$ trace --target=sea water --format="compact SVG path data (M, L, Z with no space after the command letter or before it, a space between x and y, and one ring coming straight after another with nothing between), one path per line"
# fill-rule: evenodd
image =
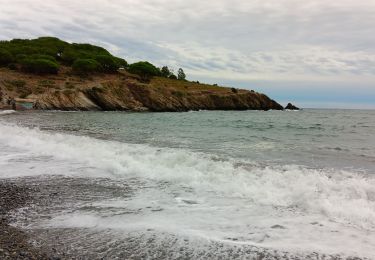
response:
M73 112L8 112L0 114L0 177L34 185L43 189L39 196L49 201L19 212L24 217L14 223L34 233L37 240L52 241L74 255L111 258L251 258L262 252L270 257L276 255L288 257L329 256L375 258L375 110L306 110L299 111L203 111L180 113Z

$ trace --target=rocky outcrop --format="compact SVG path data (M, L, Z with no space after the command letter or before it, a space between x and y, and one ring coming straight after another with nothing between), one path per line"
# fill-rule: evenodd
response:
M0 74L4 79L0 84L0 89L3 82L3 90L7 92L8 96L16 97L22 95L14 85L22 83L23 88L28 88L31 94L26 97L34 99L34 109L49 110L72 110L139 111L174 112L194 110L283 110L282 106L265 95L254 91L221 87L193 82L166 79L156 77L146 84L141 82L136 76L124 73L105 75L96 75L90 78L81 78L68 74L46 77L20 73L0 69Z
M288 103L286 107L284 108L287 110L301 110L299 108L295 106L291 103Z
M43 95L36 101L35 108L40 109L82 110L103 110L110 111L114 110L135 111L174 112L194 110L270 110L268 109L282 110L283 107L263 94L246 91L239 93L209 93L204 94L200 93L188 93L172 92L168 94L146 85L113 85L110 87L105 87L101 85L67 94L62 92L54 93L47 93Z

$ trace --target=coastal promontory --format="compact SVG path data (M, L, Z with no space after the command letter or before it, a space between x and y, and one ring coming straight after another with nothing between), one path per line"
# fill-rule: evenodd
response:
M195 110L283 110L282 106L264 94L251 90L239 89L188 81L183 70L179 69L176 76L167 66L159 68L148 62L137 62L129 65L124 59L116 57L103 48L88 44L82 44L68 43L53 37L42 37L34 40L13 40L0 42L0 109L16 104L18 108L24 109L59 110L153 111L162 112L169 111L173 112Z

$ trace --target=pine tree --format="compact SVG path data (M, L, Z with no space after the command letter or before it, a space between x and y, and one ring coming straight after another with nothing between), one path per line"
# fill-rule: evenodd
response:
M186 79L186 75L181 67L180 69L179 67L178 73L178 77L177 75L178 80L185 80Z
M168 67L169 66L163 66L161 69L161 74L162 76L167 78L172 74Z

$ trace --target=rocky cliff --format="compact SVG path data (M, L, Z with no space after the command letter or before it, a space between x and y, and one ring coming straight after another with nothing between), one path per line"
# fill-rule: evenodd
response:
M12 71L2 68L0 72L0 78L1 98L4 104L8 98L26 98L34 101L34 109L55 110L105 110L142 111L155 111L159 112L168 111L213 110L267 110L271 109L282 110L282 106L265 95L254 91L222 87L194 82L182 81L156 77L148 83L142 83L137 76L124 72L107 75L96 75L89 78L81 78L67 73L51 76L39 76Z

